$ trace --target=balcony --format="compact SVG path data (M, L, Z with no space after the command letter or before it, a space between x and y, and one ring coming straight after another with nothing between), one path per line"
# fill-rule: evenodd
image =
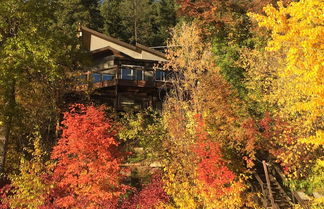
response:
M97 89L110 87L115 86L120 86L148 88L159 88L168 83L168 80L172 73L168 71L156 70L147 70L140 66L133 66L124 65L120 66L113 66L109 68L97 71L90 71L83 75L79 76L78 80L78 84L79 83L75 89L81 91L89 89Z

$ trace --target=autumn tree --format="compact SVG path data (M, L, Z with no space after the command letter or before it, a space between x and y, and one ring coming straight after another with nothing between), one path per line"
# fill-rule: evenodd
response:
M184 23L174 29L172 38L168 44L171 46L180 46L168 49L167 54L169 62L163 67L166 69L173 69L174 74L171 78L173 88L164 105L163 121L167 131L167 137L163 143L165 151L165 175L164 179L167 194L171 196L176 206L180 208L196 208L203 205L199 197L199 189L195 186L191 186L197 184L196 167L198 160L192 149L193 145L195 144L194 127L195 122L193 117L196 112L201 110L199 100L194 91L200 78L206 70L212 68L211 63L211 54L209 46L202 43L200 35L200 28L194 24L192 25Z
M150 164L157 161L162 159L163 155L163 150L161 146L160 146L166 136L166 132L162 120L161 115L157 112L150 108L136 113L132 112L121 113L123 114L119 120L122 125L118 133L118 137L124 142L124 147L129 151L134 154L128 156L130 161L135 162L141 161L144 164ZM134 149L139 148L143 149L143 152L137 153Z
M87 107L80 105L71 106L70 112L64 114L63 129L62 137L54 148L50 158L57 161L53 170L54 192L53 203L55 207L66 208L74 207L75 208L112 208L116 207L119 198L125 191L126 187L121 184L122 175L120 166L121 160L120 154L118 151L118 143L115 138L116 131L112 129L111 121L106 120L103 107L98 108L91 106Z
M62 33L55 22L56 2L51 0L39 1L18 1L6 0L1 3L0 8L1 13L0 18L0 60L1 64L0 71L0 117L5 129L4 158L4 163L9 162L19 164L19 155L24 147L29 143L27 139L36 129L40 132L42 141L50 145L55 137L55 127L58 122L59 116L59 106L64 89L66 89L67 73L80 68L80 51L77 40L74 35L72 38L68 33ZM7 170L13 170L18 168L18 166L7 167ZM7 155L8 150L11 152Z
M121 184L123 176L120 166L122 158L121 154L118 150L118 143L115 139L116 132L113 128L112 122L106 119L103 107L96 108L92 106L86 107L82 105L73 105L69 112L64 114L62 137L54 148L51 154L51 161L44 162L44 153L41 147L39 135L34 135L38 138L34 142L34 147L27 151L31 153L31 159L21 158L19 173L9 176L10 184L0 189L0 194L3 198L0 203L0 207L21 208L84 208L116 208L120 197L125 192L128 187Z
M240 49L245 48L253 48L257 46L264 45L266 40L263 31L257 31L247 14L248 11L260 12L263 6L271 3L275 3L278 0L254 0L250 1L222 0L199 0L195 1L185 0L178 0L179 7L178 11L180 15L189 21L196 20L200 26L204 31L203 37L213 44L213 53L216 55L215 58L216 63L225 79L237 90L241 99L246 99L247 90L245 89L244 82L245 69L237 65L236 64L240 56Z
M179 0L179 13L188 19L196 20L204 31L203 35L205 39L208 39L213 46L213 52L216 56L215 57L216 64L220 67L222 73L226 80L236 88L239 92L241 97L244 97L245 93L244 85L242 84L242 80L244 77L244 69L236 66L235 63L239 56L238 50L242 47L253 47L255 41L251 32L251 23L246 13L247 9L249 6L249 1L237 1L229 0L223 1L215 0L211 1L205 0L192 1L186 0Z
M197 167L197 176L200 194L207 208L233 208L238 207L242 205L242 201L240 197L240 192L244 189L241 183L235 181L236 175L229 169L228 164L224 159L221 148L220 143L211 139L209 135L206 131L205 123L200 114L195 115L196 125L196 137L198 138L196 143L193 147L193 151L197 156L198 160Z
M231 90L230 85L223 79L214 63L210 45L204 42L201 36L201 29L195 24L183 24L174 30L174 34L169 44L175 47L169 49L167 55L170 62L163 67L175 70L171 80L174 87L168 96L164 106L163 121L167 131L167 136L163 143L165 151L165 173L166 191L173 199L177 207L184 208L197 208L201 207L212 208L223 207L235 208L245 204L240 200L245 183L239 184L240 179L235 177L235 172L240 173L243 177L253 165L256 144L258 143L253 124L244 108L244 104L240 103L236 92ZM218 196L216 191L227 190L225 185L233 185L236 189L222 193ZM201 115L205 125L197 123L196 115Z
M270 51L278 51L282 50L284 55L286 56L284 60L286 65L282 68L277 68L277 73L279 77L276 88L269 99L274 102L279 96L283 96L281 100L277 102L279 109L278 113L280 117L290 118L297 114L300 116L296 119L299 124L304 124L303 128L307 128L304 133L300 133L306 137L312 137L305 140L313 143L319 145L323 144L323 134L319 127L323 125L320 119L322 113L323 79L323 69L322 62L323 58L321 49L323 32L321 24L324 21L317 17L321 12L321 1L303 1L291 3L288 7L283 7L282 3L278 3L279 10L269 6L264 9L268 16L253 15L259 21L259 25L266 27L270 30L272 39L269 43L267 49ZM307 12L299 12L301 11L313 11L312 15L308 15ZM279 85L284 82L286 86ZM314 122L318 124L316 129ZM310 131L314 133L309 135ZM302 10L301 7L306 8Z
M275 156L285 169L287 177L294 180L296 186L307 187L311 187L316 191L316 185L314 188L309 180L307 184L301 183L310 177L318 182L323 177L316 171L322 165L323 143L323 49L323 18L319 18L322 11L323 5L323 1L316 1L302 0L304 1L292 2L286 8L280 1L276 8L270 5L264 8L265 15L250 14L250 16L256 19L260 27L266 27L270 32L270 40L265 51L261 50L254 50L243 54L245 57L245 66L248 71L248 83L251 98L258 103L265 104L263 111L269 111L273 120L272 132L273 136L272 141L276 144L277 150ZM317 189L322 190L318 186Z
M11 188L10 192L6 193L9 194L5 200L11 208L41 208L43 205L52 185L50 182L46 181L46 177L48 176L48 172L46 167L48 163L44 159L44 152L41 146L41 141L38 134L35 133L34 145L31 150L27 150L31 155L31 160L21 156L21 162L19 168L19 174L10 175L9 177L11 184L9 185Z
M9 209L9 204L7 200L8 200L8 194L11 188L10 185L4 185L6 186L2 186L0 189L0 208L3 209Z

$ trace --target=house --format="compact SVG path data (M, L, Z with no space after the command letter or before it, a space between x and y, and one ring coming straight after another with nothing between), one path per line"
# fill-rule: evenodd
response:
M136 110L145 108L151 106L155 109L161 109L163 99L168 88L168 84L167 80L171 72L161 70L161 65L167 61L165 54L147 47L140 44L132 45L85 27L81 27L79 36L82 40L84 47L92 53L92 64L87 70L89 71L81 78L85 80L82 85L78 85L77 91L90 91L91 98L96 101L102 103L115 107L118 110L128 108L128 107Z

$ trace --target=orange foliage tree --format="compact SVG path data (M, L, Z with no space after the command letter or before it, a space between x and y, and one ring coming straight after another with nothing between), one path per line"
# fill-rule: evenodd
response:
M248 116L244 107L237 97L237 93L231 90L231 86L223 79L214 63L213 55L209 44L204 43L201 37L202 30L194 23L192 24L184 24L175 29L172 39L168 45L181 46L176 48L170 48L167 55L169 62L163 67L172 69L177 73L172 77L173 89L169 94L164 105L163 121L168 134L163 143L166 154L164 162L165 168L165 174L164 178L166 191L173 199L173 203L180 208L237 208L245 204L242 200L242 193L245 188L243 177L253 165L255 144L258 144L252 119L246 120ZM205 124L197 124L196 115L200 115ZM244 175L236 176L236 172Z
M63 129L63 134L57 145L54 147L51 158L57 162L53 169L53 180L55 184L52 194L53 196L53 207L66 208L115 208L118 202L119 197L125 192L126 187L120 183L122 177L120 165L121 159L118 150L118 143L115 138L116 131L112 130L112 123L105 118L103 107L97 108L92 106L86 107L82 105L76 105L71 108L70 112L64 114Z
M324 87L323 46L324 35L323 28L324 19L322 18L324 2L320 0L301 0L292 2L286 7L281 1L275 6L269 5L263 9L266 15L248 14L257 20L259 26L268 29L271 38L267 44L266 50L253 50L248 53L244 52L241 57L245 59L245 66L247 70L247 84L250 96L256 103L265 104L273 119L273 131L274 157L283 167L293 189L302 189L311 192L318 191L322 192L324 179L323 172L324 163L323 152L324 141L323 98ZM322 197L322 205L324 200Z
M200 114L195 115L196 123L196 133L197 141L193 147L193 152L195 153L198 160L197 165L197 175L199 190L207 208L214 208L239 207L242 203L239 197L240 193L244 188L243 184L237 180L237 176L230 170L228 166L229 162L224 159L223 151L219 142L213 140L207 132L206 127L204 120Z
M238 2L233 0L228 0L224 1L220 0L200 0L196 1L186 0L178 0L178 4L180 5L179 11L180 15L181 15L193 18L198 19L202 21L201 25L207 24L211 24L215 26L222 26L226 23L232 22L233 18L231 14L229 14L235 10L239 10L237 8L244 5L241 1L239 5ZM247 2L245 2L245 6L247 6Z

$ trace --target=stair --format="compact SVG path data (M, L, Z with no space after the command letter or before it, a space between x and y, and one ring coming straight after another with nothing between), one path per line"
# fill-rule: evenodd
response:
M268 171L269 181L273 199L273 205L271 199L271 195L270 195L265 173L262 164L255 167L257 167L255 174L254 172L254 177L258 185L253 187L256 188L260 188L255 190L258 190L262 194L261 201L264 207L264 208L279 209L288 209L292 208L292 201L290 197L291 194L284 189L280 180L275 170L268 166L267 165Z
M271 187L274 199L275 204L277 204L278 208L292 208L292 203L291 199L283 189L274 176L270 175L269 174L271 185Z

